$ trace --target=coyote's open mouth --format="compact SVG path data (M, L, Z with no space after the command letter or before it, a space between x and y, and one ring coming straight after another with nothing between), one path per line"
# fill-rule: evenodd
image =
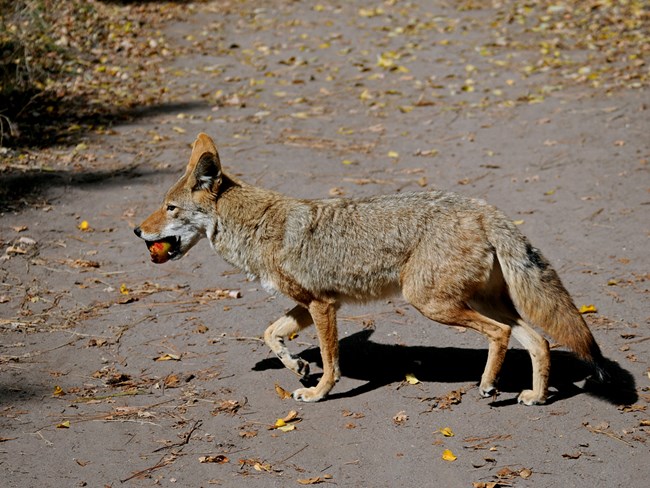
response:
M145 241L151 256L152 262L159 264L174 258L180 254L180 237L176 236L171 236L155 241Z

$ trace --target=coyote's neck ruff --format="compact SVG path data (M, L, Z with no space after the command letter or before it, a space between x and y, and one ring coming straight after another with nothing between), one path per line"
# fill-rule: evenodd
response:
M306 377L309 364L288 352L284 340L313 322L317 329L323 361L323 374L316 387L295 390L295 399L314 402L325 397L339 377L336 311L342 302L372 300L396 291L425 316L440 323L468 327L484 334L490 340L487 364L479 385L482 396L494 394L496 380L504 359L511 333L529 351L533 364L533 387L520 393L518 400L528 405L546 402L550 363L549 344L532 326L538 326L598 369L603 360L595 340L553 268L503 213L482 201L443 191L398 194L356 199L301 200L250 185L223 173L215 143L205 133L197 136L186 172L166 194L163 205L134 231L147 242L154 263L180 258L203 237L207 237L215 251L231 264L260 281L266 289L286 295L297 302L297 306L266 329L265 341L289 369Z

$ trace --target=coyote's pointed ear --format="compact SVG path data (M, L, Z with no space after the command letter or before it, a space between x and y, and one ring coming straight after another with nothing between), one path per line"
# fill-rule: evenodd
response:
M192 191L206 190L216 194L220 185L221 185L222 175L221 167L218 155L208 152L204 152L198 160L193 169L192 176L193 176Z
M215 155L218 161L219 158L216 145L210 137L204 133L199 133L192 146L192 151L187 168L189 172L196 166L199 160L203 155L205 153L210 153Z
M193 145L192 151L187 168L187 173L192 175L193 181L191 185L192 191L207 190L216 193L221 182L222 174L220 161L215 143L207 134L199 133Z

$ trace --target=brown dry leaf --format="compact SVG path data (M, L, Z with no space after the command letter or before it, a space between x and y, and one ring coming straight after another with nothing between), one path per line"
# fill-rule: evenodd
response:
M472 484L473 488L496 488L498 487L498 483L496 482L473 482Z
M291 410L282 420L286 423L299 420L297 411L293 410Z
M348 410L344 410L343 409L342 414L344 417L351 417L355 419L360 419L365 417L365 414L357 412L352 412Z
M202 463L209 463L224 464L229 462L229 460L226 456L222 455L217 455L215 456L203 456L199 457L199 462Z
M241 431L239 432L239 436L242 438L253 438L257 436L258 435L258 431L250 430L252 431Z
M278 384L276 383L274 387L276 392L278 395L282 400L292 398L292 394L288 391L284 389Z
M401 425L405 423L408 419L409 418L405 411L400 411L392 418L393 422L397 425Z
M64 261L70 266L76 268L99 268L101 263L91 260L77 259L75 260L68 260Z
M297 482L302 485L311 485L323 483L333 478L331 475L327 474L321 476L303 479L298 479Z
M629 405L621 406L617 409L625 413L640 412L644 412L646 411L646 407L645 405L637 404L632 404L634 405Z
M527 479L531 477L533 473L531 469L527 468L524 468L519 471L519 476L524 479Z
M175 374L169 374L164 380L164 384L166 388L176 388L180 385L180 381L179 377Z
M508 467L505 467L501 469L495 474L500 478L503 479L512 479L518 476L518 472L514 471Z
M220 404L210 413L213 415L217 415L220 413L227 413L231 415L235 415L243 406L240 402L233 400L225 400L220 402Z

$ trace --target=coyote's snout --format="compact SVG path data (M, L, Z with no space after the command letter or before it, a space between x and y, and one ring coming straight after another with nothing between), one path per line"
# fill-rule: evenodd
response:
M229 263L262 282L264 288L287 295L298 305L267 328L264 340L287 368L304 377L309 372L308 363L288 351L284 340L314 322L317 330L323 363L323 374L316 387L297 389L292 395L298 400L317 401L325 397L339 378L336 312L343 302L365 301L401 291L403 298L428 318L439 323L466 327L484 334L489 342L487 363L479 384L482 396L493 395L511 334L529 351L533 366L532 389L522 391L517 400L528 405L546 402L550 361L548 342L532 326L539 327L591 365L602 378L604 362L598 345L553 268L542 255L499 210L483 202L445 191L397 194L357 199L300 200L253 186L223 173L216 146L207 135L199 133L184 175L166 194L162 206L134 230L137 236L145 240L154 263L180 258L204 236L215 250Z

